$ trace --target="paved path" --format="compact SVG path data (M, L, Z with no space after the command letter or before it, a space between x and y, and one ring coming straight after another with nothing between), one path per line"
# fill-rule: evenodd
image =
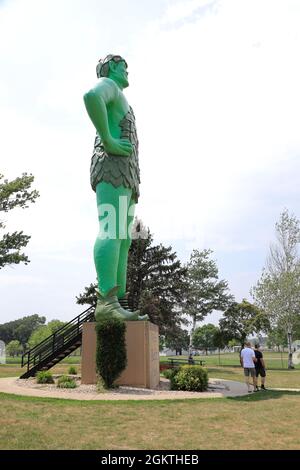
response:
M97 393L95 385L89 385L81 386L75 389L59 389L54 385L37 385L33 381L19 380L15 377L11 378L0 378L0 392L25 396L40 397L47 397L67 399L84 400L152 400L203 398L217 398L248 395L246 385L242 383L228 380L214 379L209 379L209 390L206 392L194 392L172 391L166 389L166 387L162 387L158 390L153 390L130 387L121 387L113 391L101 393ZM162 381L162 386L167 384Z

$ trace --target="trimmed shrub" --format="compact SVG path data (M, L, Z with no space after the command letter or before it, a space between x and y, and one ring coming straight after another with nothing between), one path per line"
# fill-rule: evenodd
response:
M39 371L36 375L36 377L37 383L42 384L53 384L54 382L54 380L51 372L47 371Z
M180 369L179 367L173 367L175 368L163 370L163 376L170 380L170 386L171 390L177 390L177 386L176 383L175 378L178 373Z
M68 374L73 375L77 375L77 369L73 366L71 366L68 371Z
M186 365L188 366L182 366L179 370L175 375L171 381L171 388L177 390L188 391L203 391L207 390L208 382L208 377L207 370L200 366L194 365L196 366L192 366ZM172 388L173 384L174 388Z
M74 379L65 375L62 375L58 380L57 387L62 388L75 388L77 387L76 383Z
M125 368L127 364L127 359L125 339L126 324L124 320L112 317L104 317L96 322L97 347L96 352L96 361L97 371L104 383L104 387L109 388L113 387L114 382Z
M170 380L173 374L174 369L164 369L162 373L164 377Z

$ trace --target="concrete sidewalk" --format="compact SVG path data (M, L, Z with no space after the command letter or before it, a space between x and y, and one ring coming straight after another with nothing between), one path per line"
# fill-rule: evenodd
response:
M195 392L175 391L167 390L165 386L158 390L153 390L122 386L115 390L107 392L97 392L96 385L82 385L74 389L60 389L53 385L37 385L34 381L22 380L15 377L11 378L0 378L0 392L18 395L36 397L44 397L81 400L155 400L178 399L205 398L215 398L230 397L248 395L246 385L242 383L228 380L214 379L209 379L209 389L205 392Z

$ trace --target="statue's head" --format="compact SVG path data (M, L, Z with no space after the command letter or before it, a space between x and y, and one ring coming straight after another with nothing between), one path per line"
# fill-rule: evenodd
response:
M124 58L119 55L108 54L104 59L100 59L97 65L96 70L97 76L98 78L103 77L107 77L112 79L120 84L124 88L129 86L128 80L127 63Z

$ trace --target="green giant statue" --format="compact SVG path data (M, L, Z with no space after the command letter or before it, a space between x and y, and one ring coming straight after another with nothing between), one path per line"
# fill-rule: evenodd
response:
M96 321L103 315L110 315L119 317L125 320L147 320L148 316L140 316L138 311L131 312L128 307L126 289L126 283L128 252L131 244L131 229L133 221L135 204L138 202L140 177L138 157L138 142L134 114L123 93L123 89L129 86L128 80L127 63L121 56L109 54L104 60L100 60L96 69L98 80L97 85L84 95L84 100L87 111L97 131L91 165L91 185L96 194L100 228L94 247L94 258L98 280L98 300L95 312Z

